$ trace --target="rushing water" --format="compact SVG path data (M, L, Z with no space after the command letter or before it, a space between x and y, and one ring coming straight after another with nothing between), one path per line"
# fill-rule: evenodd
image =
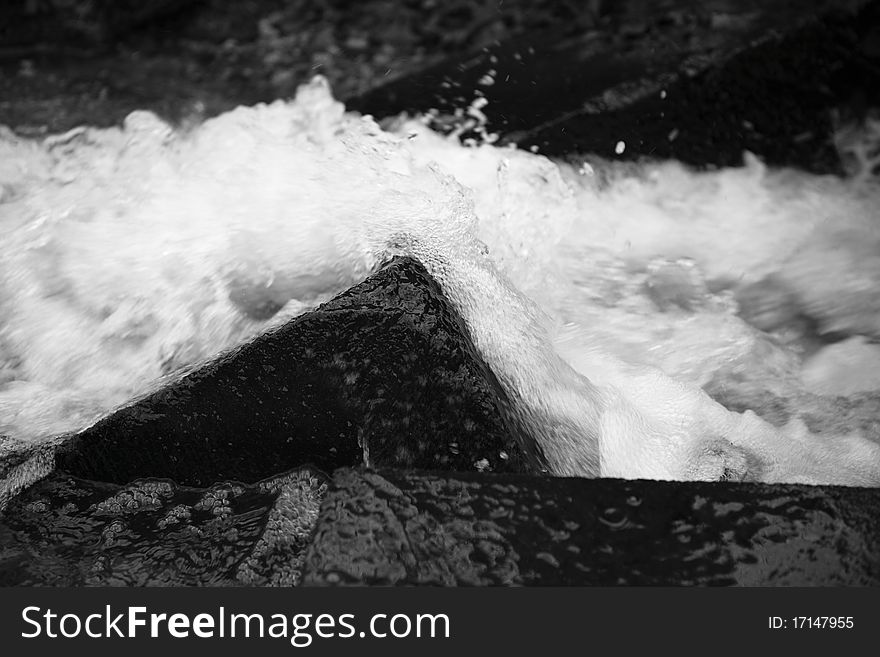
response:
M482 354L514 397L558 473L633 477L727 479L880 485L880 231L880 186L870 175L844 179L769 168L750 156L745 167L698 173L676 162L631 164L594 160L577 165L554 163L539 155L488 145L465 147L410 120L384 131L371 119L345 113L319 78L290 101L239 109L177 132L147 112L133 113L121 129L82 129L34 142L0 131L0 431L8 441L35 441L79 428L154 386L347 288L394 252L420 257L462 313Z

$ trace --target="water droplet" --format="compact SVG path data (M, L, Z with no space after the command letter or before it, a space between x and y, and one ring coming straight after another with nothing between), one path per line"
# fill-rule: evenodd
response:
M599 518L599 521L603 524L612 529L623 529L628 523L628 518L623 510L614 507L608 507Z

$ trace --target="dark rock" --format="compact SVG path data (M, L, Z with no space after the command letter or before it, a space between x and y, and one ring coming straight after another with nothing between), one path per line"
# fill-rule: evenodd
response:
M145 23L158 20L185 10L195 4L195 0L153 0L147 3L131 0L44 0L35 2L31 0L6 0L0 7L0 48L19 45L28 46L38 41L59 41L87 45L110 41Z
M544 462L534 441L515 434L504 419L508 401L436 283L413 261L401 260L324 305L99 422L61 445L0 454L0 584L105 584L268 585L308 584L745 585L880 585L880 533L875 511L880 491L872 489L542 478L518 473L541 472ZM880 102L880 57L876 27L880 1L847 3L863 9L816 17L828 2L795 3L775 0L728 11L703 11L675 0L639 21L622 9L611 30L573 37L566 29L506 42L348 101L349 107L381 117L439 109L434 127L451 129L462 122L447 116L479 95L490 101L482 111L503 141L565 158L589 152L619 158L671 157L702 166L737 164L748 149L772 164L795 165L822 173L841 169L831 142L833 109L858 113ZM657 304L687 304L688 297L661 285L655 288ZM339 467L332 489L316 512L328 471ZM107 41L115 28L86 35L88 43ZM789 411L770 399L768 412L783 421ZM349 470L366 462L382 473ZM34 74L26 66L18 77L30 80ZM267 477L305 465L287 476ZM248 309L257 315L274 307Z
M34 483L50 474L54 468L54 456L55 448L59 441L53 441L35 446L17 441L12 441L8 437L0 436L0 513L14 496Z
M365 463L377 467L524 472L540 470L542 460L534 442L509 431L502 412L508 401L492 373L478 355L465 326L423 267L411 259L399 259L329 302L118 411L62 444L55 455L57 468L76 477L120 484L144 477L165 477L185 485L204 487L228 479L251 483L307 463L326 471Z
M849 4L849 10L821 13L833 4L818 2L798 6L780 1L688 16L678 2L645 16L636 33L631 20L578 38L561 38L559 31L500 43L478 55L450 60L424 72L398 80L347 101L347 107L382 118L407 113L439 112L433 127L446 131L461 126L468 116L452 117L476 96L485 97L486 131L499 133L502 142L537 149L545 155L564 157L590 153L612 158L672 158L700 166L741 165L744 150L755 153L770 164L797 166L821 173L842 171L840 157L832 143L834 111L855 119L865 108L880 104L880 60L873 46L880 1ZM618 141L626 145L622 153L617 152Z
M315 471L302 469L250 486L234 483L217 483L206 489L185 488L163 479L140 480L124 486L80 480L57 472L13 499L0 518L0 586L23 585L75 586L294 585L299 581L303 556L316 520L319 502L326 489L326 477Z
M880 585L880 524L874 511L880 503L880 490L836 487L547 478L513 475L459 474L338 471L322 504L313 542L306 555L303 585L813 585Z

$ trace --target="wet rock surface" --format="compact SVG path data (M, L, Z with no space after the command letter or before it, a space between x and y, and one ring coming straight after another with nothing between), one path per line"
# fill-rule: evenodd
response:
M464 325L422 266L411 259L399 259L329 302L118 411L63 443L55 454L57 469L81 478L122 484L143 477L166 477L184 485L204 487L225 479L253 482L307 463L325 471L364 463L376 467L388 467L507 472L538 472L543 461L535 442L508 429L502 415L506 399L493 374L477 354Z
M0 586L27 585L70 586L296 585L300 577L302 560L317 516L319 502L326 489L326 476L315 470L301 469L249 486L236 483L217 483L206 489L185 488L165 479L138 480L124 486L86 481L57 471L14 499L0 518Z
M149 109L176 123L214 115L240 105L291 97L299 84L307 82L316 72L326 76L338 98L346 98L444 59L448 55L476 49L500 39L563 22L574 32L596 28L600 2L586 5L578 0L507 0L503 3L462 0L440 3L429 0L244 0L157 0L147 3L130 0L5 0L0 5L0 122L25 135L64 132L80 124L103 126L119 124L130 111Z
M527 473L540 471L540 455L524 440L514 439L504 423L504 399L436 285L415 261L396 260L372 277L323 306L119 412L61 445L9 452L1 458L0 585L527 585L880 585L880 530L875 514L880 492L872 489L549 478ZM328 493L325 472L339 465ZM365 455L381 472L360 469ZM305 463L313 464L283 475L274 474Z
M51 0L40 2L9 0L0 9L0 45L7 47L25 46L38 42L66 42L82 45L105 42L122 35L141 25L162 19L185 10L194 4L194 0L154 0L148 4L131 0L88 0L76 2L61 0Z
M4 450L0 462L0 585L290 585L295 584L564 585L729 584L740 585L878 585L880 578L876 489L557 479L526 475L543 469L540 451L525 437L513 435L503 419L506 400L437 286L416 262L397 261L368 280L308 314L111 416L60 446ZM771 163L838 172L843 165L831 139L834 111L852 119L880 100L879 2L768 2L686 4L666 1L652 14L633 1L603 6L602 29L577 32L550 20L541 35L507 40L350 100L349 107L381 117L436 108L435 128L454 129L469 119L507 142L565 158L590 152L613 158L672 157L699 165L737 164L747 149ZM212 35L217 43L156 58L138 44L98 57L83 49L75 58L24 48L26 58L8 57L2 62L0 118L24 134L119 122L129 110L149 107L173 117L210 115L241 103L279 97L302 81L267 56L291 50L280 34L267 55L256 46L246 63L239 45ZM85 35L92 43L132 29L133 24L94 15L105 30ZM475 115L453 115L476 97L489 100ZM658 284L658 303L688 303ZM772 407L767 412L784 423L791 409ZM340 467L325 498L327 473ZM348 469L367 463L382 472Z
M795 585L799 586L880 585L880 525L873 510L880 501L880 491L837 487L778 486L523 477L514 475L479 476L436 473L338 471L323 502L315 536L305 560L304 585Z
M833 142L834 119L856 121L865 110L880 103L880 56L876 44L880 2L806 3L797 11L783 3L721 8L684 9L673 2L646 14L641 21L624 21L615 29L571 37L561 28L557 34L509 40L389 84L347 101L347 107L381 117L434 112L433 126L440 130L460 130L469 125L499 136L499 143L510 143L551 156L570 158L583 153L621 159L672 158L696 165L740 166L744 150L757 154L768 164L794 166L821 173L842 172L843 164ZM476 98L480 116L462 110Z

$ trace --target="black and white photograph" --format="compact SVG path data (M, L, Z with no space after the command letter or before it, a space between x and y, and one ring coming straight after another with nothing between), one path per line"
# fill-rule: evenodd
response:
M0 2L0 585L20 592L43 588L589 587L866 588L880 582L880 0L22 0ZM811 616L761 616L763 631L811 625L839 633L871 621L830 605ZM51 614L32 606L13 621L17 635L48 632ZM414 616L384 625L395 637L418 627ZM156 616L125 620L147 633Z

